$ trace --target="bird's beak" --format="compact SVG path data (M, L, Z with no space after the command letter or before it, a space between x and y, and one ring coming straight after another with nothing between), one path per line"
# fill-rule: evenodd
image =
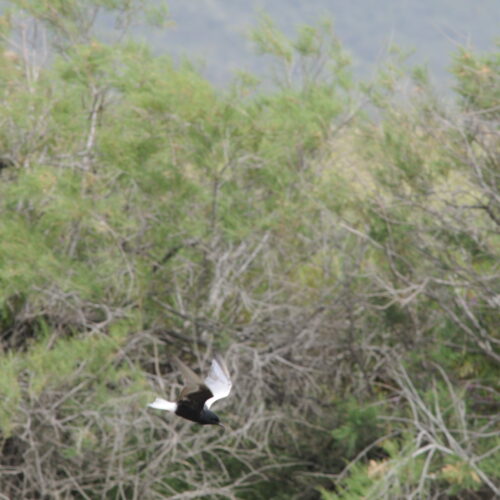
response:
M216 424L221 427L222 427L223 431L225 432L226 429L224 425L220 423Z

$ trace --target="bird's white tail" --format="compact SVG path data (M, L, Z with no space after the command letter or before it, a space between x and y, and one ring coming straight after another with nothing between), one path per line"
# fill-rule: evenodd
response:
M164 399L160 398L156 398L154 402L148 405L150 407L157 409L164 410L172 412L175 412L177 408L177 403L168 401Z

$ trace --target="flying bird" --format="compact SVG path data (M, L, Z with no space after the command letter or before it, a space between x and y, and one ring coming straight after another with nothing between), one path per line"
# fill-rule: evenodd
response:
M156 398L154 402L147 406L172 412L179 416L197 423L204 425L210 424L223 426L220 422L219 417L209 409L215 401L227 397L231 390L232 384L227 367L223 359L217 354L213 360L207 376L204 381L187 366L175 356L174 359L182 374L186 384L182 390L176 402L171 402L161 398Z

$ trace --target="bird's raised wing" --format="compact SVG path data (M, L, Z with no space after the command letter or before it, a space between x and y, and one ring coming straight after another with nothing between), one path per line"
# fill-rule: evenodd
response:
M213 395L205 404L209 409L213 403L218 400L228 396L231 390L232 384L227 367L223 359L217 355L212 362L212 364L208 374L205 380L205 385L209 388Z
M178 402L188 406L197 412L201 412L207 400L213 397L214 395L211 390L200 377L178 358L174 356L173 358L180 370L186 385L182 390L178 398Z
M179 368L184 379L185 384L194 386L203 385L204 381L193 371L186 365L177 357L173 356L175 362Z

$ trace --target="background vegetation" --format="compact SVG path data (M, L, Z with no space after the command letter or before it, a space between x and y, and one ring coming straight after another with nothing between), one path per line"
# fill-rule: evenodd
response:
M29 499L292 498L303 499L492 498L500 493L498 283L500 54L457 51L452 66L457 102L450 108L437 98L424 67L406 71L403 64L389 60L373 82L357 85L351 79L349 63L328 21L304 28L290 41L264 16L252 36L259 51L276 61L274 90L261 93L253 76L242 74L225 93L218 92L187 63L179 66L126 38L128 26L141 15L160 23L162 16L144 1L82 0L51 2L16 0L1 19L0 102L0 497ZM174 398L181 384L170 361L174 353L205 369L215 348L225 352L235 383L232 395L216 408L230 430L202 428L145 408L155 393ZM116 19L117 37L104 45L94 30L100 13Z

